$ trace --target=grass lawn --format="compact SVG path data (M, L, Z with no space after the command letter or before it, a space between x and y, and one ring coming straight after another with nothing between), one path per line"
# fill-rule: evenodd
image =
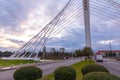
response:
M36 62L32 60L1 60L0 58L0 65L1 67L6 66L10 66L22 64L32 63Z
M81 80L82 77L81 68L85 66L86 65L90 64L94 64L94 61L83 61L76 63L70 66L76 70L76 75L77 73L76 77L76 80ZM53 73L47 76L45 76L41 79L38 80L54 80L54 74Z

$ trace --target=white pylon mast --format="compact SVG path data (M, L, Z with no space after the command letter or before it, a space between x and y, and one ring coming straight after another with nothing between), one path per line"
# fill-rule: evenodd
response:
M85 32L85 39L86 47L91 47L91 42L90 29L90 13L89 4L89 0L83 0L83 8L84 14L84 18Z

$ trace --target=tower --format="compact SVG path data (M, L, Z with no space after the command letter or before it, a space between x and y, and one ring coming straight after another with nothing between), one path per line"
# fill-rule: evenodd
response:
M84 18L85 32L85 39L86 47L91 47L91 43L90 30L90 15L89 4L89 0L83 0L83 6Z

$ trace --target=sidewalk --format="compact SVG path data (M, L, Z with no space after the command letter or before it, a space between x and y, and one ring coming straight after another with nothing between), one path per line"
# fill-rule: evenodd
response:
M110 61L118 63L120 63L120 61L115 60L117 59L111 58L110 57Z

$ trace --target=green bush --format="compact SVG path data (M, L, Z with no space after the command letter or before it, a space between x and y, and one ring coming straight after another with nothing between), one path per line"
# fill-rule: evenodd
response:
M22 67L18 69L14 72L14 80L35 80L42 77L42 70L40 68L32 66L28 66L26 67Z
M82 70L81 70L83 75L84 75L90 72L108 72L109 73L108 69L100 65L96 64L89 64L91 65L87 65L82 68Z
M61 67L59 67L59 68L55 70L54 75L54 79L57 80L76 80L76 72L73 68L65 66Z
M120 80L120 78L111 74L104 72L93 72L89 73L83 76L82 80Z

